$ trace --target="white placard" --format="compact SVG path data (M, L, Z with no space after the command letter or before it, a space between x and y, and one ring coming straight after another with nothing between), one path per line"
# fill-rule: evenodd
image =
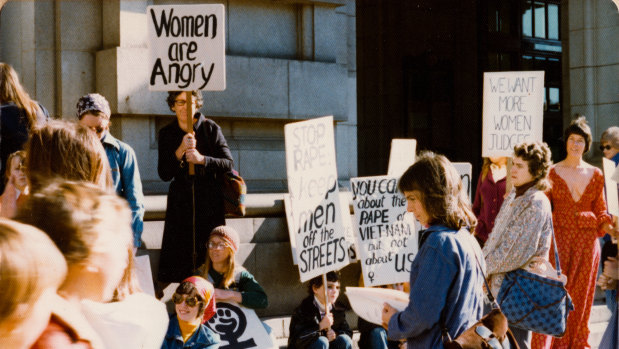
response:
M350 215L349 200L350 196L346 193L340 193L340 202L342 213L342 221L346 237L346 241L349 243L348 254L351 262L357 260L357 255L354 242L355 240L354 235L354 231L351 214ZM292 257L294 265L298 265L296 253L296 241L295 234L297 230L292 216L290 196L289 194L284 194L283 197L284 204L288 229L289 238L291 246Z
M406 213L407 200L398 190L397 186L398 178L389 176L377 176L375 177L367 177L351 178L351 182L353 197L356 234L355 234L358 257L361 262L364 286L373 286L390 284L408 281L410 276L410 267L418 250L417 233L412 215Z
M416 149L416 139L392 139L390 155L387 175L397 177L399 178L415 161Z
M617 183L612 177L616 171L617 167L615 165L614 161L610 160L606 158L602 158L603 162L603 170L605 181L605 188L607 207L609 213L619 218L619 199Z
M346 294L353 311L360 317L369 322L380 325L382 324L382 311L385 303L387 303L399 311L404 310L409 302L409 295L401 291L391 289L379 288L351 287L346 287Z
M154 297L155 295L153 279L150 262L150 259L148 255L143 255L134 257L134 265L137 278L140 287L143 292L148 294Z
M452 162L453 165L459 174L463 185L463 188L466 192L472 204L473 199L472 194L472 164L467 162Z
M290 213L295 229L296 253L300 276L302 282L331 271L340 269L349 263L348 250L350 242L346 241L346 232L343 222L343 215L338 188L334 140L333 117L328 116L285 125L285 140L288 186L290 197Z
M516 72L484 72L483 100L482 157L512 156L514 146L522 142L542 141L543 131L544 76L544 71L520 71Z
M278 348L272 340L254 310L242 306L232 302L216 302L217 309L216 313L206 324L210 329L219 334L221 342L219 347L231 349L237 348L241 349L252 348Z
M619 168L618 166L615 170L613 176L612 174L612 179L616 181L617 182L619 182Z
M149 72L149 91L168 91L179 90L186 91L197 90L224 91L226 86L225 47L225 10L223 4L203 4L199 5L160 5L147 7L147 23L150 53Z

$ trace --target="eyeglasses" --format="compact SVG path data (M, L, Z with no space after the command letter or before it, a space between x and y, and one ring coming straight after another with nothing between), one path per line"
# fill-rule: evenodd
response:
M601 151L610 150L612 147L609 145L600 145L600 147L599 147Z
M227 244L222 242L220 243L209 242L208 245L208 247L209 249L218 250L224 249L229 246Z
M186 100L175 100L174 104L177 106L185 106L187 104ZM196 101L194 100L192 100L192 105L196 104Z
M175 292L172 296L172 300L175 304L179 305L183 303L183 300L188 307L194 307L197 305L199 301L197 297L185 298L184 300L183 295L176 293Z

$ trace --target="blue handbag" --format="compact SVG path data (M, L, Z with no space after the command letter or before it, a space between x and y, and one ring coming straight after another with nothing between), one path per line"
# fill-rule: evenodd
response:
M538 333L558 337L562 337L566 331L567 319L570 311L574 310L571 298L564 286L565 276L562 277L556 243L553 228L552 235L556 265L557 279L540 275L523 269L519 269L506 273L497 297L498 303L512 326Z

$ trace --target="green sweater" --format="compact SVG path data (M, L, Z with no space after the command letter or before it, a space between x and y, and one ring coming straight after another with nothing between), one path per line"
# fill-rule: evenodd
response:
M264 290L254 278L253 275L246 270L241 269L235 277L235 281L227 289L240 292L242 296L242 305L248 308L255 309L260 309L268 307L268 301L267 296ZM211 268L208 273L213 282L214 287L217 288L224 289L223 284L222 286L223 275Z

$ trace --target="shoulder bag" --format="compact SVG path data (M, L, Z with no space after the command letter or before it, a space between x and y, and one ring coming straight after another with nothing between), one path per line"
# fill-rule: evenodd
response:
M567 277L561 273L559 257L553 227L552 236L556 265L556 272L548 262L544 260L547 265L546 270L541 270L535 273L522 268L506 273L497 297L498 301L510 324L516 327L538 333L558 337L562 337L566 331L567 319L570 311L574 310L572 301L564 285L567 281Z
M223 174L221 182L224 205L224 210L226 214L237 217L244 217L246 212L245 201L247 191L247 187L243 179L238 172L233 169Z

